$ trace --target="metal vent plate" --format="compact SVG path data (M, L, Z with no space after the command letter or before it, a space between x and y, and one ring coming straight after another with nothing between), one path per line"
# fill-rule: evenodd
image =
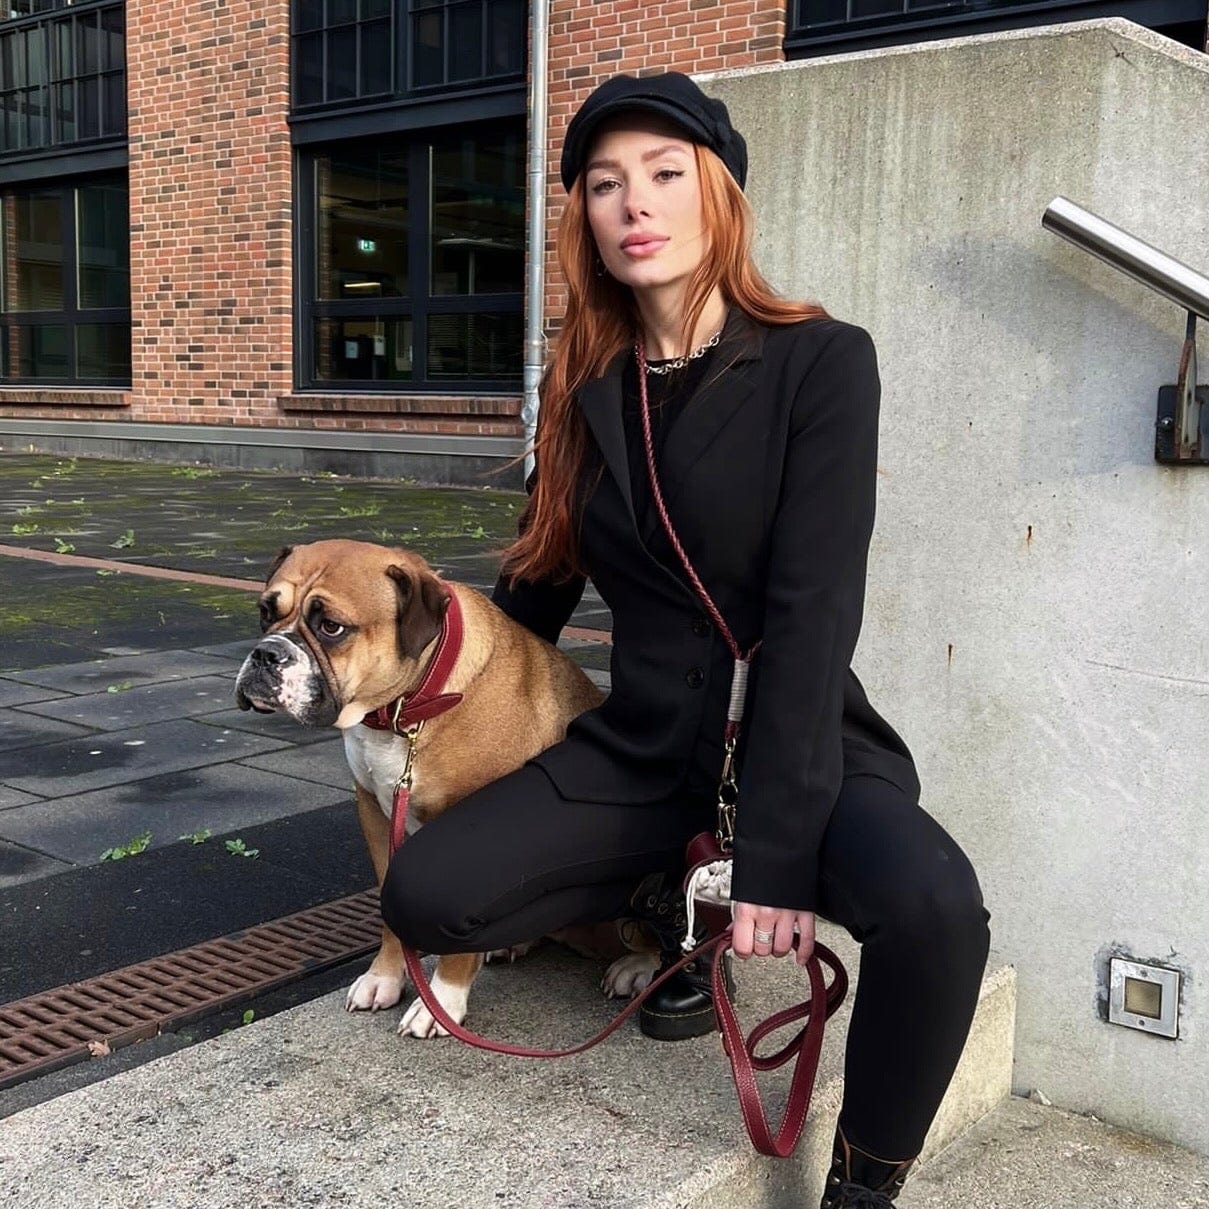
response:
M0 1090L138 1040L145 1040L377 948L382 931L376 890L367 891L83 981L36 994L0 1008Z

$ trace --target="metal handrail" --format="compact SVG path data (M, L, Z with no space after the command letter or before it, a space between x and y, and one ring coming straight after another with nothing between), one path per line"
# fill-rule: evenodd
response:
M1201 318L1209 320L1209 277L1063 197L1057 197L1047 207L1042 219L1043 227L1071 242Z
M1202 449L1201 430L1202 399L1197 387L1196 317L1209 320L1209 277L1065 198L1057 197L1047 207L1042 218L1043 227L1072 243L1188 311L1185 339L1180 359L1174 398L1165 400L1161 389L1156 456L1162 461L1203 464L1209 461L1209 449Z

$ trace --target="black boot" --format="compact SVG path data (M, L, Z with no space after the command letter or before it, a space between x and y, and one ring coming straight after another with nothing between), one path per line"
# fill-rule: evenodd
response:
M642 1032L653 1039L668 1041L682 1040L705 1035L717 1029L711 982L712 954L695 960L671 978L648 997L639 1010L639 1025ZM661 959L657 976L678 962L684 956L681 943L688 926L683 892L675 882L661 874L654 874L643 880L631 901L633 917L650 926L660 943ZM729 954L723 956L727 997L734 999L733 976Z
M881 1160L851 1145L837 1124L832 1161L819 1209L891 1209L894 1200L901 1190L914 1159L897 1162Z

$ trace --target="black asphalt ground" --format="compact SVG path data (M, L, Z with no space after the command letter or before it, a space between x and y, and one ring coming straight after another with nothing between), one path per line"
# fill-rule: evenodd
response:
M340 740L334 731L307 731L286 718L241 713L233 703L234 674L258 635L255 589L280 546L336 536L404 545L423 555L444 575L488 590L495 579L498 549L512 536L524 497L510 491L458 489L0 452L0 1005L362 890L373 880L358 828ZM589 593L571 624L607 630L610 620L600 601ZM607 646L579 641L571 653L588 667L607 668ZM0 1094L0 1116L29 1102L29 1088ZM257 851L255 858L229 852L226 841ZM133 847L144 850L114 861L111 850ZM187 578L150 578L155 569Z

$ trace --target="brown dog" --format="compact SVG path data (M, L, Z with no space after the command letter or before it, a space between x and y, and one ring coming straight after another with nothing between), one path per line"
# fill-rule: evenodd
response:
M264 636L238 673L236 695L241 708L287 712L303 725L340 727L354 780L359 818L380 887L387 866L394 787L406 761L408 742L396 733L360 725L365 716L417 689L437 647L450 594L456 596L464 624L464 640L442 692L462 694L458 705L426 721L416 741L407 829L409 833L466 795L513 770L563 737L569 720L599 703L603 695L568 657L511 620L475 589L440 579L414 552L337 539L284 550L271 570L259 605ZM376 1010L397 1004L404 988L404 967L398 939L384 926L381 947L369 969L348 989L348 1010ZM482 954L442 955L432 984L439 1000L457 1022L464 1020L470 986L483 961ZM654 964L648 954L635 954L605 981L610 994L629 994ZM404 1015L398 1031L428 1038L442 1032L418 999ZM521 716L524 726L506 724Z

